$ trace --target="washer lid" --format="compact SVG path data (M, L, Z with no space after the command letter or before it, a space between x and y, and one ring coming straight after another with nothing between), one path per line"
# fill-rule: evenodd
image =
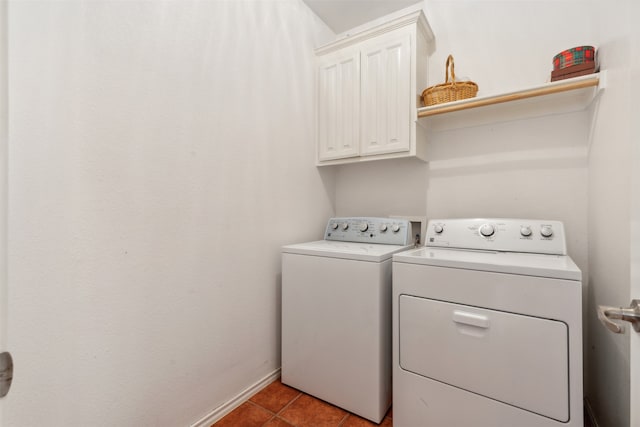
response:
M381 262L391 258L394 253L407 250L413 248L413 245L397 245L375 244L321 240L318 241L289 245L282 247L282 253L298 254L305 255L347 259L374 262Z
M392 260L395 262L484 271L552 278L580 281L582 277L581 272L571 258L565 255L551 255L524 253L502 252L423 247L418 249L394 255Z

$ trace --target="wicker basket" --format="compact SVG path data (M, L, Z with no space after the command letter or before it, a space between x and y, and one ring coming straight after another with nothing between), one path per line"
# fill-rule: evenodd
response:
M449 55L446 62L446 79L444 83L429 87L422 92L422 98L424 106L430 106L443 103L465 99L475 97L478 90L477 84L471 81L456 82L455 79L453 55Z

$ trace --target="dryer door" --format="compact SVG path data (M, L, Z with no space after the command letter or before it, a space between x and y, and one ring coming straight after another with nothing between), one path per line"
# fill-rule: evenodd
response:
M569 393L568 328L563 322L405 295L401 295L399 301L399 356L401 369L532 412L563 422L569 421Z

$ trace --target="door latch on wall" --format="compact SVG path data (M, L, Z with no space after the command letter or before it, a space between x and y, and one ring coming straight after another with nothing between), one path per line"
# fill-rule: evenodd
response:
M624 333L624 326L617 324L610 319L622 320L630 322L633 328L636 332L640 332L640 300L633 299L629 308L605 306L598 306L597 312L599 320L610 330L615 333Z
M13 361L10 352L2 352L0 355L0 399L6 396L11 386L13 375Z

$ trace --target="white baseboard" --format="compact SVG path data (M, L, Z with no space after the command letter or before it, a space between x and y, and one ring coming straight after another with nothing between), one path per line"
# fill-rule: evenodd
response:
M222 418L246 401L253 395L280 377L281 368L277 368L277 369L244 390L236 396L214 409L208 414L190 426L191 427L208 427Z

